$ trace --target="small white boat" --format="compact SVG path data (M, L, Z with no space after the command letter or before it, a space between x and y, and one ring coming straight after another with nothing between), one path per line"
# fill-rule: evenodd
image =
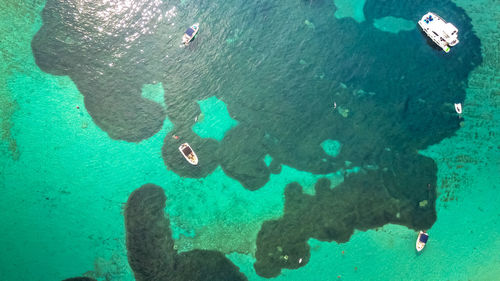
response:
M198 158L194 151L191 148L188 143L184 143L179 146L179 150L187 161L191 164L193 165L197 165L198 163Z
M195 23L185 31L185 32L182 39L182 43L187 46L191 42L198 32L199 30L199 23Z
M450 46L454 46L459 43L458 36L458 29L452 24L445 21L435 13L429 12L418 21L418 23L422 29L426 34L435 43L439 46L447 53L450 51Z
M429 236L428 235L426 232L422 231L420 231L418 236L417 239L416 244L416 248L417 252L418 252L422 251L426 244Z
M463 113L462 112L462 107L461 103L456 103L454 104L456 112L459 114Z

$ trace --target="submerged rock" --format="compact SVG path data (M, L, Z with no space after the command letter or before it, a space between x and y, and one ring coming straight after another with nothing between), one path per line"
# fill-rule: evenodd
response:
M427 200L423 200L419 202L419 207L423 208L427 206L428 205L428 201Z
M338 110L339 114L345 118L347 118L349 115L349 109L340 107L341 106L338 106Z
M315 29L315 25L313 23L306 19L304 22L304 23L307 27L311 29Z

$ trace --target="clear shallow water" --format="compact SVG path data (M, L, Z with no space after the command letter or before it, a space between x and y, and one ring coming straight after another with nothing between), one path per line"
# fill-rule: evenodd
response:
M166 31L135 38L128 34L110 52L116 54L129 46L132 51L109 63L110 54L102 51L110 39L97 36L80 44L65 33L78 34L93 26L84 25L86 19L51 27L39 47L48 52L37 56L38 65L48 72L71 75L73 82L66 77L56 77L40 72L33 60L30 42L41 23L35 21L37 13L32 12L33 26L27 18L15 23L26 31L25 41L10 37L1 54L9 54L5 83L11 98L3 103L2 114L16 102L20 109L1 121L11 127L5 146L2 175L6 202L17 202L15 209L4 203L2 213L15 214L3 224L6 241L12 241L2 262L6 280L19 280L22 272L14 269L20 266L35 268L30 279L43 280L37 274L64 278L94 271L94 275L131 276L126 264L121 206L132 190L150 181L162 186L168 196L167 207L176 241L181 250L208 249L231 253L230 258L251 279L258 279L252 267L256 236L262 221L282 217L283 191L287 183L298 181L308 194L314 194L314 182L325 175L335 184L342 182L345 160L368 171L378 166L381 171L387 163L373 152L391 145L391 150L420 149L439 139L403 128L424 126L439 137L452 133L459 124L443 100L463 99L465 92L459 82L453 97L443 93L442 100L426 99L432 105L422 106L420 100L406 98L415 95L426 101L425 93L415 91L414 85L425 80L427 85L440 85L439 73L419 74L418 79L403 78L397 83L377 83L381 77L391 77L405 69L406 76L415 78L396 58L366 49L357 50L351 42L360 39L359 34L378 32L369 24L373 14L366 13L362 28L348 18L337 23L332 16L335 6L326 2L282 6L260 3L220 6L188 3L164 7L154 2L144 2L145 10L164 15L176 6L175 25L190 15L178 15L194 6L192 19L202 18L206 27L188 49L180 49L174 35L170 52L159 47L168 39L157 37L181 33L191 20L176 28L161 23L155 27ZM354 262L366 259L366 241L379 241L377 233L356 233L348 244L311 242L311 261L298 271L284 271L280 278L291 280L313 272L322 280L339 273L346 278L372 274L369 264L360 265L358 273L353 270ZM200 112L195 104L215 95L226 105L230 116L240 123L219 143L201 139L203 130L223 131L227 126L203 123L212 120L229 120L224 110L202 113L207 117L190 130ZM430 111L413 119L399 129L400 138L375 137L369 127L392 122L390 114L401 110L398 105L409 110ZM388 227L388 236L379 238L389 245L386 253L401 253L402 247L411 258L414 232L403 227ZM179 156L171 137L175 132L198 146L203 166L193 172ZM421 42L411 45L443 65L447 58L427 44L418 30L400 36ZM129 19L114 5L119 20L130 20L130 29L146 33L155 29L154 16L141 14L146 21ZM267 38L272 35L268 20L284 19L293 36L284 36L269 46ZM321 153L321 141L332 138L341 142L344 155L332 159ZM163 87L167 118L157 125L162 113L161 105L150 104L138 98L137 93L159 102ZM370 124L360 112L383 113L386 106L388 114ZM472 68L459 67L449 81L460 82ZM442 127L433 129L424 118L435 113ZM356 253L344 262L335 254L345 248ZM48 44L62 41L76 47L64 57L66 49ZM138 144L114 140L108 137L136 141L156 131L160 132ZM396 45L405 41L386 32L388 37L378 36ZM336 32L317 38L327 26L337 26ZM236 165L229 161L235 154L247 165ZM476 50L471 36L463 26L463 38L471 38L471 51ZM160 60L164 54L177 59L177 64ZM331 112L332 100L339 100L339 112ZM266 171L266 155L277 161ZM220 10L232 16L226 22L220 21ZM26 5L23 9L41 11L41 6ZM489 236L481 235L484 239L476 243L481 250ZM11 140L16 140L17 149L6 149ZM144 90L145 86L159 81L162 85ZM447 183L438 176L437 184L445 189ZM447 227L436 234L445 240ZM443 245L441 256L451 256ZM80 254L70 262L66 260L76 252ZM265 147L260 149L245 151L245 147ZM381 39L379 50L388 50ZM264 143L252 136L263 135ZM402 17L401 11L394 11L394 16ZM188 78L193 72L199 80ZM375 15L374 3L368 2ZM91 4L81 3L84 10ZM53 257L41 261L40 256ZM417 141L407 141L417 135Z

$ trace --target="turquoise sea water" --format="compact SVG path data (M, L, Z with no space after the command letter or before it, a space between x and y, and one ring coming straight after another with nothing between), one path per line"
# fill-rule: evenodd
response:
M238 270L249 280L265 280L272 275L281 280L496 280L500 273L499 185L500 179L499 122L498 5L488 1L421 2L361 1L293 1L285 4L265 1L215 3L200 1L6 1L0 13L1 42L0 107L1 140L0 145L0 226L1 240L0 280L61 280L82 275L100 280L135 280L154 280L140 275L141 262L165 260L151 271L180 281L187 271L181 264L198 264L189 272L203 271L206 280L224 280L206 273L221 274ZM461 42L447 56L428 41L413 23L430 8L459 27ZM125 205L132 191L149 182L161 187L167 197L165 211L172 233L156 239L148 238L163 218ZM188 141L201 158L199 167L188 166L176 149L181 141ZM180 47L180 35L193 22L201 22L201 32L189 47ZM413 251L418 228L428 229L430 241L421 256ZM142 207L161 206L161 191ZM461 119L454 113L453 102L462 102L465 108ZM137 238L141 222L148 231ZM149 250L142 256L134 245ZM127 254L137 262L129 264ZM129 213L126 231L124 218Z

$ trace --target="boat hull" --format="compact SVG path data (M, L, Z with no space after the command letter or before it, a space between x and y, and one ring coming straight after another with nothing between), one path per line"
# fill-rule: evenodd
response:
M182 43L187 46L194 38L195 37L199 30L199 23L195 23L185 32L182 39ZM189 32L192 32L190 35ZM191 29L192 31L189 30Z
M421 239L422 235L428 235L425 232L421 231L420 232L417 238L416 243L416 248L417 252L421 252L424 248L426 244L426 242L422 242Z
M186 160L188 162L193 165L198 165L198 158L194 151L189 145L188 143L184 143L179 146L179 150Z
M454 46L459 43L458 36L458 30L453 24L445 22L441 17L431 12L427 12L418 22L419 25L424 33L437 45L447 53L450 51L450 46Z

